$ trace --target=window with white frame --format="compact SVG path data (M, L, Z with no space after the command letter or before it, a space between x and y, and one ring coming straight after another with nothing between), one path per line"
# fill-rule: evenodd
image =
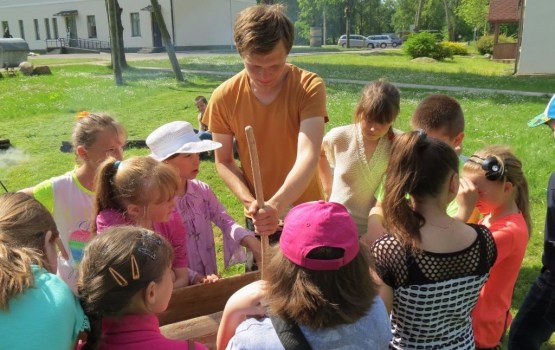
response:
M97 34L95 17L94 15L90 15L86 17L88 18L87 19L88 37L91 38L97 38Z
M39 23L38 19L34 19L33 22L34 20L35 37L36 40L40 40L40 32Z
M26 39L25 38L24 24L23 20L20 20L18 21L19 23L20 36L22 39Z
M51 35L49 19L47 18L44 19L44 20L46 36L46 39L51 39Z
M54 37L56 39L60 38L59 37L58 27L57 18L52 18L52 25Z
M137 37L141 36L140 24L140 20L139 13L137 12L135 13L130 13L131 27L132 37Z

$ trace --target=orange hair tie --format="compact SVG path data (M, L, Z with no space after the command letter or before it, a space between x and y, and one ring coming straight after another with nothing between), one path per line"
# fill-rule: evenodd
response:
M78 112L75 117L76 120L80 120L81 119L89 116L90 114L90 112L86 111L80 111L82 112Z

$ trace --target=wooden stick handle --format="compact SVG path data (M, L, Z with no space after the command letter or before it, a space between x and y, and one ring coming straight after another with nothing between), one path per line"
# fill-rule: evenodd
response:
M245 126L246 139L247 138L251 164L251 166L253 173L253 178L255 190L255 195L256 199L259 209L264 208L265 204L263 193L262 181L261 177L259 160L257 151L256 142L252 126ZM269 248L269 240L268 236L263 235L261 238L261 257L262 261L260 263L261 277L264 278L264 269L266 257L266 253Z

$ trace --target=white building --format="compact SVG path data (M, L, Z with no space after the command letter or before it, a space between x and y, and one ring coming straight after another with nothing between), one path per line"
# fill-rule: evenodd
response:
M50 44L56 43L52 39L83 39L82 42L109 42L109 30L105 0L0 0L0 21L3 34L7 28L12 36L24 38L33 51L46 51L47 39ZM176 49L193 49L233 46L232 29L237 13L246 7L256 4L256 0L158 0L165 22ZM144 47L163 47L159 29L154 19L149 0L118 0L123 11L121 17L124 30L123 35L126 50L135 51Z
M526 0L524 3L524 9L522 15L522 25L521 40L517 62L517 74L521 75L544 74L555 74L555 46L553 43L553 35L555 32L555 1L551 0Z

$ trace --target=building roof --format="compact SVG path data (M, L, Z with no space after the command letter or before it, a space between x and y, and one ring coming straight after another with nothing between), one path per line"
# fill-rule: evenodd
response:
M517 22L520 20L520 16L521 4L522 0L490 0L488 20L490 22L499 22L508 23Z

